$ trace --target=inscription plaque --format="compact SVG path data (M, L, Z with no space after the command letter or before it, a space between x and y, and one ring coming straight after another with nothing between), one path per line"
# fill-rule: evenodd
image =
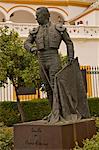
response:
M14 126L14 143L15 149L13 150L69 150L75 146L75 142L77 141L81 146L82 144L83 139L90 138L96 133L95 120L91 119L82 119L82 120L75 122L70 122L66 124L61 123L54 125L49 124L42 121L34 121L27 123L23 123L15 125Z
M36 128L32 128L31 131L31 135L29 135L25 141L25 144L28 145L41 145L45 146L49 144L48 143L47 141L44 141L46 140L42 138L42 133L43 135L42 129L38 128L34 129Z

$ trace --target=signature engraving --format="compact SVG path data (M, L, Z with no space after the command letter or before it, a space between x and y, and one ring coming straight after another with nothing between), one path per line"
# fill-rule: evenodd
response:
M39 128L32 128L31 131L31 135L25 140L25 144L30 145L38 145L47 146L48 144L48 142L46 142L46 139L44 139L43 133L41 129Z
M42 132L40 128L34 129L36 128L32 128L32 132L42 133L40 132Z

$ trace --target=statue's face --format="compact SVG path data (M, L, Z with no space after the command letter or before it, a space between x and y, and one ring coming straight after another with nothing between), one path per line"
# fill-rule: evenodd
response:
M45 24L47 22L48 18L46 18L46 15L41 11L43 10L37 10L36 14L36 18L37 22L41 25Z

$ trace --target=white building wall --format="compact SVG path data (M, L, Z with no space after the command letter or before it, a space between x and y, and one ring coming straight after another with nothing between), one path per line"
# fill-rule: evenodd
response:
M4 9L5 7L7 11L8 9L13 7L17 4L11 3L6 3L0 2L0 6L4 7Z
M84 66L95 66L99 65L99 56L98 58L99 54L99 39L95 40L97 39L72 39L74 45L75 57L78 57L80 65L82 66L86 65ZM67 55L67 52L65 44L62 42L61 47L60 45L59 53L62 53L63 55Z
M97 56L98 60L98 67L99 65L99 41L98 44L98 52Z
M95 17L96 21L96 25L99 25L99 10L97 10L95 11L96 15Z
M75 50L75 57L78 57L79 59L80 65L87 65L94 66L98 65L98 54L99 48L98 50L99 44L99 40L93 39L89 40L91 39L73 39L74 46Z

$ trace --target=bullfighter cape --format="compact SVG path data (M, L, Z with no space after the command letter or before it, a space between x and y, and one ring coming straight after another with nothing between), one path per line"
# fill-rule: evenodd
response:
M79 65L78 60L76 57L71 64L67 65L66 65L56 74L54 83L53 96L53 106L52 111L50 116L49 121L53 123L55 122L62 121L68 121L75 120L83 118L88 118L90 115L88 105L86 92L85 87L83 80L82 73L81 73Z

